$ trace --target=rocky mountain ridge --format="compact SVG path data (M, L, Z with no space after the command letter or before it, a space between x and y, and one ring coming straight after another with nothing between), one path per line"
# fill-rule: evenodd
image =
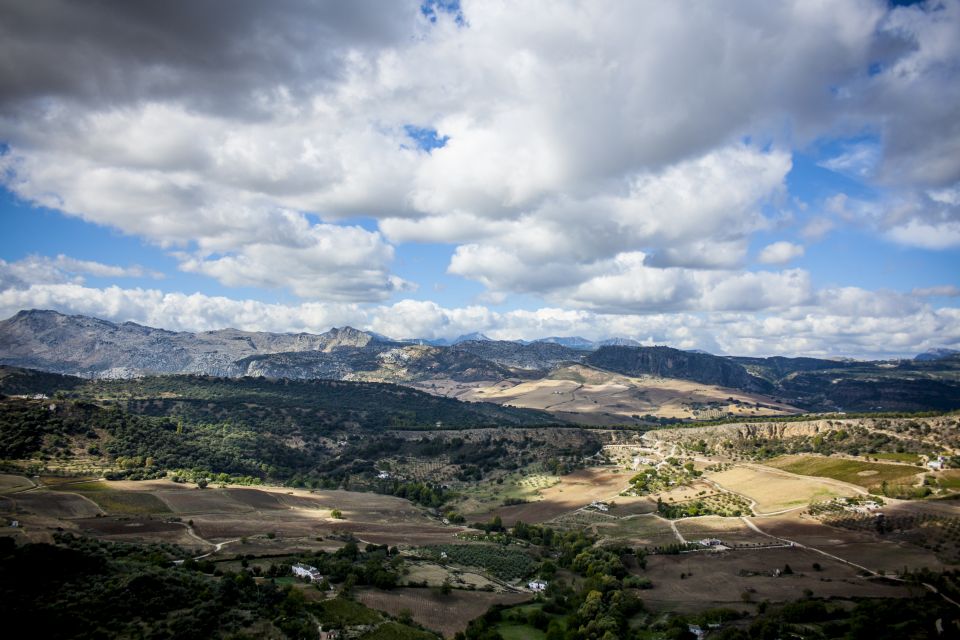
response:
M321 334L252 332L229 329L191 333L153 328L129 322L115 323L95 318L35 310L21 312L0 323L0 364L92 378L126 378L162 374L200 374L216 376L378 381L414 384L423 382L465 384L542 379L563 368L579 364L632 377L672 378L758 394L812 410L887 410L906 411L960 408L960 357L947 355L938 359L872 362L780 357L757 358L728 357L661 346L600 345L594 350L579 348L586 340L575 338L571 347L558 338L528 342L492 340L483 336L448 346L430 346L421 341L399 341L349 327L335 328Z

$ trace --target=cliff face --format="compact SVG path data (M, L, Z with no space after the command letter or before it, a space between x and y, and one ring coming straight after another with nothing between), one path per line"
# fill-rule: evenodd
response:
M560 365L581 361L585 355L582 351L551 342L536 342L525 344L507 341L465 341L450 348L453 350L466 353L504 366L529 370L550 370Z
M631 376L648 375L689 380L701 383L769 394L773 389L773 385L763 379L750 375L744 367L726 358L703 353L689 352L660 346L650 347L606 346L587 356L585 361L593 366Z
M750 440L758 438L779 439L803 436L809 436L850 427L857 421L823 420L811 420L800 422L777 422L735 423L705 427L695 427L679 429L659 429L647 432L644 437L670 442L695 440L701 438L710 443L725 440Z

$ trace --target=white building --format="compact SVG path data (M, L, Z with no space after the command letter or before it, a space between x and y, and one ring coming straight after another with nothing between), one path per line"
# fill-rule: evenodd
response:
M382 471L378 473L378 479L388 479L391 477L389 472L385 471Z
M547 588L547 584L545 581L535 580L528 583L528 587L531 591L538 592L543 592Z
M594 501L588 506L602 512L606 512L609 511L609 506L607 503L600 501Z
M292 570L293 574L299 577L307 578L314 582L319 582L323 580L323 577L315 567L299 563L292 566Z
M941 470L946 468L946 459L942 456L938 456L937 459L929 461L927 464L928 468L935 470Z
M705 547L713 547L722 545L722 541L718 539L714 538L709 538L705 539L699 540L699 544Z

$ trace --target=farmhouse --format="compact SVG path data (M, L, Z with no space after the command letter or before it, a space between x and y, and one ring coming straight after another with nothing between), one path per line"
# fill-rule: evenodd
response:
M930 460L927 464L928 468L935 470L941 470L946 468L946 460L944 456L939 456L934 460Z
M545 581L535 580L528 583L528 587L531 591L538 592L543 592L547 588L547 584Z
M722 545L722 541L718 539L714 538L707 538L699 541L699 544L705 547L714 547Z
M319 582L323 580L323 576L320 574L319 570L312 566L299 563L292 565L292 570L293 574L299 577L307 578L314 582Z
M388 479L391 477L389 472L383 471L382 471L378 473L378 479Z
M597 510L603 512L609 511L609 505L605 502L599 501L595 501L590 503L589 507Z

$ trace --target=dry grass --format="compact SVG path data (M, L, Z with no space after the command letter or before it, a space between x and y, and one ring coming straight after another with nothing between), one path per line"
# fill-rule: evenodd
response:
M759 468L738 465L723 472L709 474L709 479L729 490L746 496L756 502L756 512L761 513L768 513L791 508L806 506L812 502L828 500L836 497L857 495L856 491L810 478L792 476L774 471L766 471Z
M5 494L13 492L18 492L33 487L33 483L27 478L23 476L10 474L0 474L0 494Z
M34 514L45 518L66 519L93 517L103 512L98 505L86 498L76 494L45 491L30 491L30 492L8 495L3 507L3 510L15 515Z
M455 395L463 399L486 401L520 407L539 409L559 414L576 414L590 422L622 423L634 420L633 416L654 415L659 417L708 419L732 415L754 416L791 414L798 411L792 407L777 403L771 398L730 389L675 379L647 376L633 377L597 370L581 365L573 365L553 372L549 377L531 381L502 382L487 386L475 385L468 389L458 389Z
M543 522L587 505L596 500L616 500L620 491L628 484L630 473L615 473L606 467L580 470L560 478L560 482L540 490L540 499L536 502L496 508L489 511L467 514L468 521L485 521L499 514L505 524L511 524L519 520L528 523L536 523Z
M766 545L772 543L771 539L756 532L750 528L739 518L712 516L703 516L701 517L678 520L675 524L680 533L689 541L695 541L707 538L718 538L728 546L745 545Z

